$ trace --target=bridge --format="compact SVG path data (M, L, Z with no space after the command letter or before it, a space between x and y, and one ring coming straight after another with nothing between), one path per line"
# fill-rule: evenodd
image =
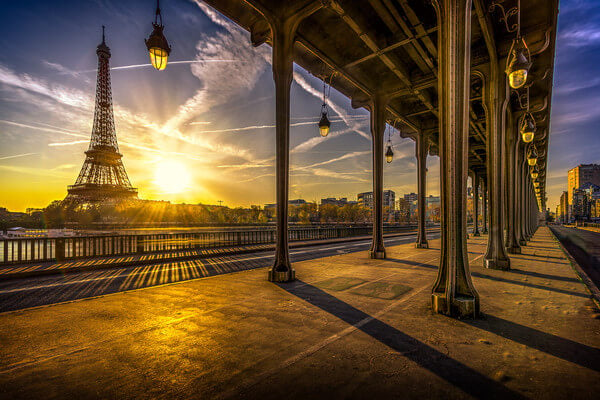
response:
M389 123L416 142L419 210L425 209L426 153L440 155L440 169L442 240L439 274L432 292L432 307L437 312L455 317L476 316L480 308L480 299L470 279L466 242L466 206L467 176L471 173L476 199L481 186L485 198L481 210L476 206L475 214L483 213L485 231L489 230L487 250L482 262L490 269L510 270L509 253L518 254L536 230L540 214L546 207L545 178L558 7L558 1L534 1L434 0L430 2L377 0L365 2L332 1L207 0L208 4L247 30L253 46L272 45L276 103L276 180L277 216L288 216L290 88L294 61L313 74L329 80L334 88L351 98L353 107L364 107L370 111L373 161L374 224L370 258L386 259L383 237L383 178L385 125ZM286 217L277 220L276 259L268 279L277 283L295 280L295 271L289 260ZM418 247L428 247L422 214L419 220ZM474 235L480 234L476 223Z
M596 398L600 388L600 314L582 273L545 224L547 159L558 1L418 0L319 1L207 0L212 7L249 32L249 46L272 45L276 103L276 186L278 218L275 229L251 238L245 234L224 235L217 245L200 236L150 240L137 238L81 239L28 252L18 243L5 248L5 271L13 277L0 278L1 336L0 392L11 398L67 397L172 398L506 398ZM294 62L325 80L352 100L352 105L370 110L373 163L373 228L353 234L332 231L318 244L312 233L299 237L288 225L290 90ZM427 229L423 212L415 232L386 232L383 220L384 129L388 123L416 142L419 211L425 209L426 154L440 156L441 224L439 232ZM467 176L473 181L476 216L470 233L466 221ZM45 277L17 275L45 269L40 263L61 264ZM112 258L124 261L108 269L91 257ZM23 256L36 262L23 265Z

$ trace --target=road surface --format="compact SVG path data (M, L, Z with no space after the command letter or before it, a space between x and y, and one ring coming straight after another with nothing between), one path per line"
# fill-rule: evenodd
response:
M551 228L566 249L593 282L595 283L596 287L600 287L600 233L587 230L570 227L552 225Z
M257 252L242 254L198 259L186 261L177 261L116 268L86 272L71 273L62 275L41 276L0 282L0 312L10 311L105 295L118 292L238 271L272 266L274 252ZM369 250L371 239L344 243L332 243L290 250L290 257L292 262L308 260L340 254ZM414 242L417 234L385 238L386 247ZM440 233L429 233L429 239L439 238Z

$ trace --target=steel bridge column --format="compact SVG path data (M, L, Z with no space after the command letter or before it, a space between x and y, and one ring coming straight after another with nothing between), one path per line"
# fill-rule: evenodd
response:
M273 43L272 50L273 58L272 63L273 75L275 83L276 105L276 186L277 214L275 262L268 276L269 281L278 282L287 282L295 279L295 271L292 267L289 259L288 236L288 200L289 178L289 132L290 110L290 87L293 76L293 60L292 55L294 39L294 32L287 30L285 24L278 25L272 24Z
M486 179L482 179L482 234L488 234L488 222L487 224L488 216L488 202L487 204L488 196L487 190L488 188L487 181Z
M532 213L531 223L532 231L532 236L534 235L537 230L538 224L539 210L537 202L537 197L535 189L532 182L531 188L532 186L531 194L532 192L532 199L531 203Z
M522 177L523 179L521 184L521 188L523 197L522 201L523 221L522 228L524 239L528 242L530 239L528 230L529 206L529 201L527 181L528 177L528 168L526 158L524 164L524 169L522 172Z
M289 180L289 134L290 112L290 88L293 77L293 51L296 31L302 20L322 7L324 3L313 2L293 11L284 5L274 15L264 10L258 10L266 17L272 36L272 67L275 84L276 116L275 115L276 129L276 197L277 203L276 248L274 265L267 275L270 282L287 282L295 279L295 272L289 260L288 231L288 202ZM252 43L256 46L264 42L264 37L258 32L252 31L251 36Z
M525 221L527 225L526 226L527 240L531 240L531 188L529 182L529 174L527 174L525 180L525 191L526 199L525 204L526 216Z
M418 192L418 203L417 205L419 214L418 225L418 230L416 244L416 248L427 248L429 247L426 235L426 177L427 169L426 165L428 149L428 138L423 136L423 133L416 135L415 141L416 145Z
M383 238L383 174L384 152L384 136L386 120L386 110L388 99L384 95L375 94L370 105L370 116L372 140L373 180L373 234L371 247L369 251L370 258L377 259L382 259L386 258L386 253Z
M484 267L492 269L510 270L510 261L505 250L503 237L504 227L503 192L503 173L502 169L505 135L505 125L506 109L508 101L507 94L507 80L503 72L502 66L497 63L490 63L490 75L487 78L487 84L485 96L486 100L486 115L487 121L486 128L488 133L487 148L487 169L489 200L489 232L487 250L484 259Z
M535 200L535 193L532 181L533 180L529 179L529 189L530 197L529 205L530 213L529 224L530 236L533 237L535 230L533 222L535 214L535 210L534 206Z
M519 145L517 152L518 157L517 160L517 171L518 183L517 181L518 199L517 208L519 213L518 222L518 228L517 235L520 246L526 246L527 242L524 229L526 222L525 206L526 200L523 189L525 178L525 174L527 170L527 163L525 155L525 146Z
M528 228L530 236L531 238L533 235L533 227L532 220L533 216L532 195L533 190L532 185L530 179L528 182L528 194L529 192L528 203L529 214L528 223Z
M474 213L473 220L474 221L473 234L474 237L479 237L480 235L478 220L479 212L479 176L475 171L472 176L473 194L474 203L473 206Z
M436 0L439 26L439 77L440 131L439 141L441 196L441 254L438 275L432 290L432 307L435 312L454 317L476 317L479 312L479 297L471 281L466 244L466 191L468 164L468 122L469 100L471 33L471 0Z
M505 169L506 173L507 205L508 218L507 233L508 239L506 245L507 252L511 254L521 254L521 249L517 237L518 215L517 210L518 206L517 199L517 184L516 175L518 170L517 166L517 154L519 147L518 133L515 128L515 124L511 114L507 120L509 120L507 136L506 157Z

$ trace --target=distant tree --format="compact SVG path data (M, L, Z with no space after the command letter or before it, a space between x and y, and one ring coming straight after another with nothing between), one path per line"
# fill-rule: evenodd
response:
M66 216L67 210L63 206L61 201L55 200L46 207L43 212L43 217L45 222L45 226L49 228L63 228L66 220Z
M339 207L335 205L329 204L322 204L319 209L319 212L320 222L336 222L338 221L338 217Z

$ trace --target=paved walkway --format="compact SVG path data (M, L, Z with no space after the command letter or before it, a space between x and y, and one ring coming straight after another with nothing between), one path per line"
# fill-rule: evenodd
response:
M574 399L597 398L600 388L600 315L548 229L541 227L522 255L514 256L512 272L486 270L481 267L486 237L468 240L474 283L481 297L483 318L473 321L458 321L429 312L430 289L435 277L439 254L439 241L432 241L432 249L426 250L404 245L388 248L388 260L371 260L361 252L296 263L298 282L276 285L266 282L264 268L0 315L0 397L13 399L52 398L250 398L255 399L310 398L567 398Z

